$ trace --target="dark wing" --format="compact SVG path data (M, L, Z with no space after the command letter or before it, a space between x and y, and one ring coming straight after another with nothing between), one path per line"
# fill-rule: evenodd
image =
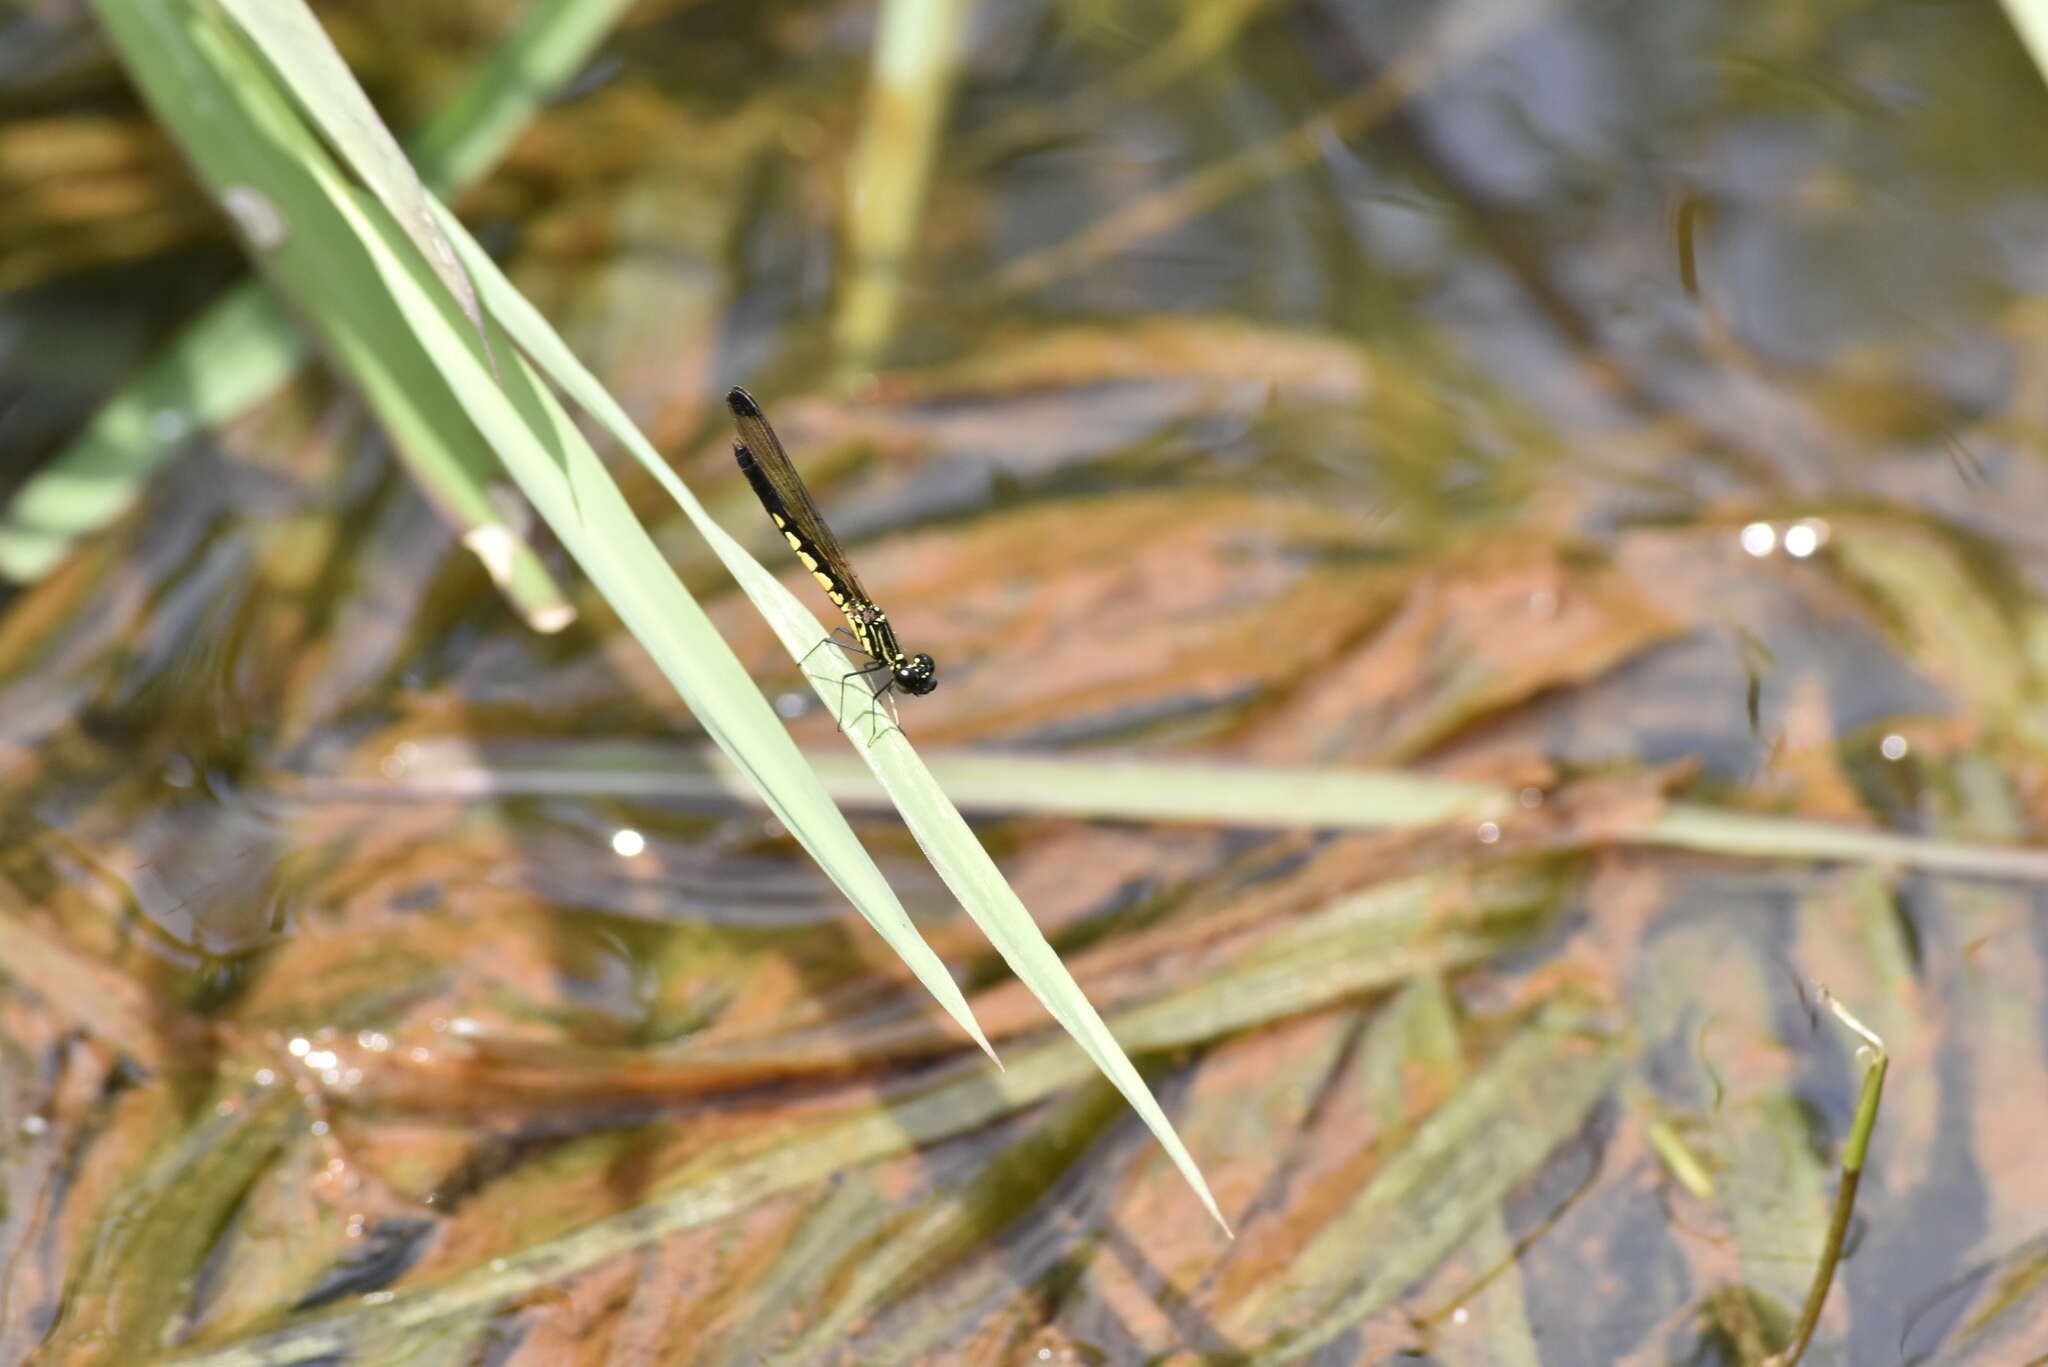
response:
M741 439L735 450L743 471L780 529L798 539L794 549L814 561L813 573L843 611L852 612L851 605L872 603L852 570L849 558L823 518L757 402L743 388L730 389L726 399Z

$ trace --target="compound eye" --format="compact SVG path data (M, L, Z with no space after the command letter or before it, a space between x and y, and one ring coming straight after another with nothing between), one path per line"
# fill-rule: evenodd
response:
M917 695L927 694L936 688L935 663L929 655L921 653L913 657L895 672L897 683L908 692Z

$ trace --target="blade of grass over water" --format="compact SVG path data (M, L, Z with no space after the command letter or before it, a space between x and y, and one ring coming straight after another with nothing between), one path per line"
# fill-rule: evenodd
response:
M278 78L278 88L295 102L403 228L433 272L481 334L482 322L474 291L426 202L427 192L314 19L299 0L236 0L227 7ZM354 371L379 378L373 402L421 489L453 525L464 529L462 543L476 555L501 591L524 608L529 625L543 632L561 630L575 614L526 540L518 512L508 515L509 490L493 490L501 476L489 446L463 431L455 414L433 415L423 412L416 391L377 357L356 350ZM240 203L260 186L237 185L222 189L223 203ZM265 242L244 223L245 232L260 250ZM277 227L288 234L295 226L281 216Z
M870 919L981 1047L988 1047L946 971L924 943L843 820L805 773L801 756L734 656L636 521L610 476L561 406L520 358L503 366L509 394L498 389L480 353L464 353L444 362L468 412L507 464L508 469L628 627L650 652L725 752L735 758L776 812L843 888L865 886ZM424 336L443 324L436 346L455 347L460 339L424 292L406 293L404 277L387 276L410 324ZM792 788L814 796L814 811L801 815L781 799ZM388 272L403 269L403 256L388 250L381 263ZM366 214L358 225L368 233L378 225Z
M101 0L122 22L155 22L193 70L180 75L214 85L219 97L195 111L188 90L145 82L169 121L196 135L195 158L214 187L260 184L294 228L265 261L353 372L371 376L395 354L410 361L393 379L431 393L466 417L709 731L788 827L976 1042L989 1049L956 986L915 929L751 681L639 524L582 434L523 357L529 356L602 422L674 493L800 659L826 634L785 589L712 523L623 413L445 210L438 219L485 290L493 320L505 327L524 355L505 361L458 325L454 299L430 283L382 209L354 191L264 75L192 10L142 20L122 0ZM961 902L1028 986L1134 1106L1219 1225L1221 1211L1163 1112L961 818L911 756L899 730L876 737L853 724L847 730L863 753L888 756L876 769L899 796L904 818ZM212 141L231 123L253 150Z
M929 769L956 807L974 811L1047 813L1107 820L1206 822L1238 826L1379 829L1508 820L1521 806L1520 790L1504 785L1393 771L1206 764L1175 761L1097 761L994 754L943 754L928 760ZM743 789L738 778L703 751L674 746L626 750L608 743L526 742L474 753L465 745L445 753L437 772L393 782L319 780L301 789L309 797L371 796L409 791L465 794L576 793L621 797L714 799ZM1972 877L2048 882L2048 851L1961 842L1671 802L1635 824L1599 833L1603 841L1748 857L1894 865ZM894 800L891 790L842 755L812 754L810 762L828 791L842 804L871 805Z
M276 73L280 84L344 163L350 167L398 223L431 270L459 304L488 351L489 343L475 292L429 205L429 192L303 0L217 0Z
M2002 0L2004 11L2044 79L2048 81L2048 0Z
M864 719L869 704L860 690L844 690L836 674L810 666L805 673L853 746L877 777L920 846L956 898L1025 985L1078 1041L1144 1120L1217 1222L1228 1228L1203 1178L1154 1098L941 786L932 778L898 728L878 729ZM793 660L816 659L817 645L829 635L813 614L718 525L617 405L446 210L443 223L475 278L493 318L503 324L526 355L626 448L675 500L772 627Z
M77 437L19 490L0 515L0 577L22 582L40 578L77 539L109 524L139 498L143 486L188 437L204 428L222 426L276 392L305 363L307 339L264 283L253 281L237 286L174 336L145 367L96 413ZM495 163L548 95L574 74L614 24L630 0L538 0L483 66L411 143L421 181L444 193L471 184ZM561 620L569 605L522 540L501 586L528 621ZM445 515L459 516L464 498L439 498Z
M595 455L537 380L520 364L495 377L450 297L411 270L409 249L373 203L358 196L264 73L201 12L182 3L100 0L99 13L152 100L213 188L259 184L292 230L262 261L272 280L311 322L384 419L403 429L410 424L448 444L485 441L713 736L781 820L969 1036L987 1048L955 983L923 940L843 816L812 779L788 733L629 511Z

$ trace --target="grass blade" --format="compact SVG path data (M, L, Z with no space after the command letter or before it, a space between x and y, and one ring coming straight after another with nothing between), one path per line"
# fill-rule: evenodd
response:
M222 426L283 387L306 360L307 341L265 285L254 280L237 286L184 328L92 418L73 441L18 491L0 519L0 578L27 583L47 573L79 538L110 524L138 499L143 485L189 435L203 428ZM539 0L482 67L412 142L421 181L443 193L469 185L493 165L547 96L583 64L629 0ZM552 582L528 592L540 563L523 546L506 588L524 616L544 622L569 606Z
M1228 1228L1203 1178L1150 1091L952 803L897 728L873 736L861 722L865 696L849 701L836 676L806 669L815 690L840 719L841 728L883 784L911 832L948 887L1011 968L1134 1107L1217 1222ZM716 522L553 331L444 208L442 224L464 258L490 310L528 357L626 447L674 498L776 632L794 660L809 659L828 634L813 615Z
M217 194L229 186L260 186L291 230L262 263L388 420L416 420L443 441L485 440L707 728L786 826L969 1035L988 1049L957 987L921 937L841 814L814 781L786 730L635 519L598 459L541 383L520 363L495 376L472 329L376 201L358 195L266 73L196 6L140 0L98 0L99 13L155 104Z
M428 191L322 28L302 0L218 0L268 61L313 125L388 210L483 338L485 328L474 290L431 209Z
M965 810L1006 813L1032 812L1114 820L1207 822L1234 826L1376 830L1493 820L1505 826L1521 802L1511 786L1401 771L1061 758L986 753L938 755L928 762L952 802ZM1977 844L1791 817L1723 810L1695 803L1669 802L1636 824L1601 829L1598 840L1762 859L1789 859L1914 868L1947 875L2048 882L2048 851L2028 847ZM488 769L454 769L378 788L426 791L438 785L465 792L593 793L625 797L708 798L739 789L738 778L706 763L702 751L638 747L630 754L607 744L541 742L493 747ZM842 804L877 805L892 795L861 767L838 755L812 754L809 761L828 792ZM329 782L318 789L339 794L365 785Z

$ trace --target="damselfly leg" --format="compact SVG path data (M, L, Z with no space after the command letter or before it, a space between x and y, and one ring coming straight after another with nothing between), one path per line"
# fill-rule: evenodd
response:
M900 718L895 712L893 696L895 682L890 662L867 651L846 628L835 628L832 636L823 639L806 654L798 664L808 677L824 682L829 676L810 674L807 667L809 659L823 648L833 645L868 662L864 665L838 676L839 691L834 704L834 714L843 720L846 706L845 692L853 680L881 676L869 689L870 705L855 721L863 721L871 715L879 717L885 704L888 708L890 727L877 729L868 736L869 743L877 741L891 729L900 730Z

